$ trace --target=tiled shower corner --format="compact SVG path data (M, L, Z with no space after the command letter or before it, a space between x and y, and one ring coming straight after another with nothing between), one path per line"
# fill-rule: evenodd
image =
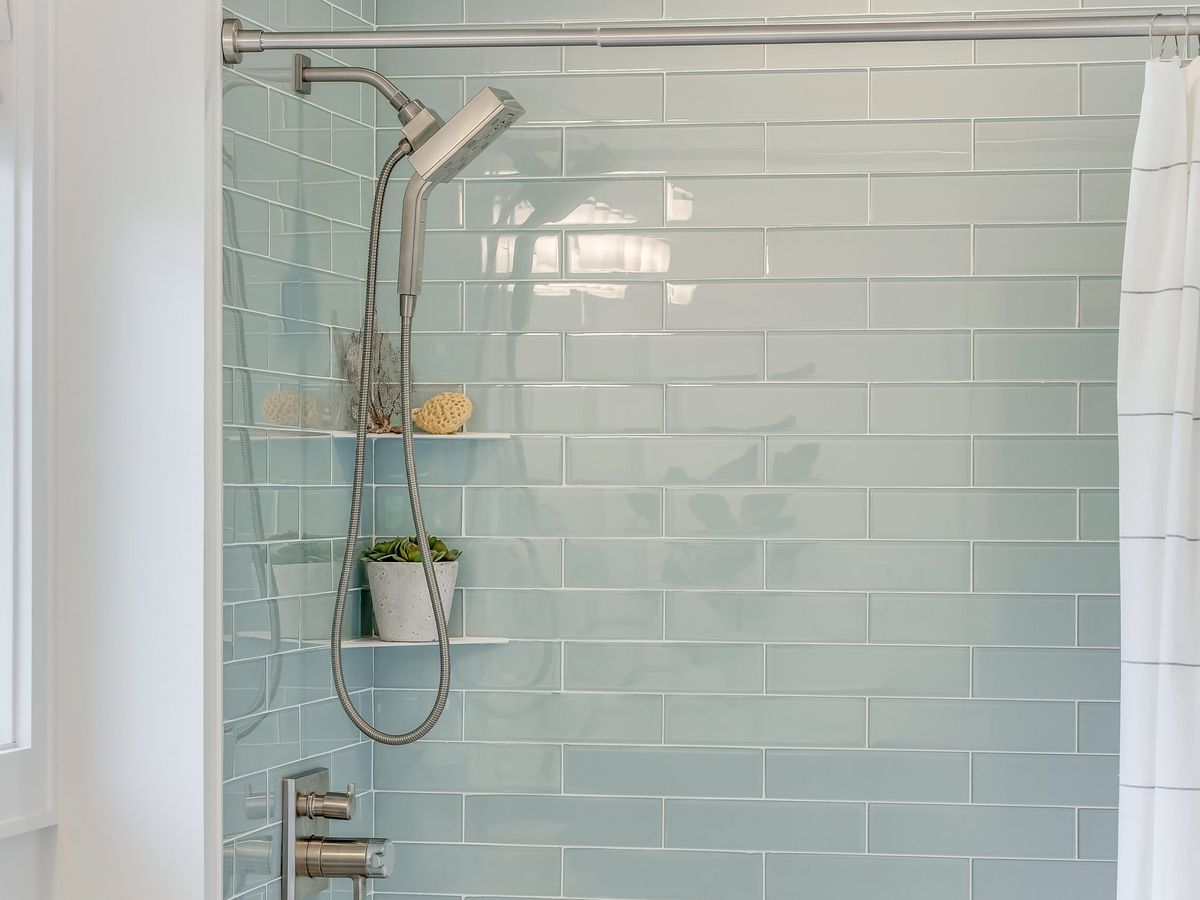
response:
M415 898L624 900L1039 900L1114 896L1118 665L1115 404L1115 334L1125 192L1146 39L780 47L380 51L337 58L378 68L448 117L484 83L511 90L529 112L460 179L435 192L415 355L421 392L464 388L477 405L472 430L513 433L508 441L418 443L429 527L464 547L455 628L511 643L455 648L452 700L430 739L401 749L360 742L331 694L326 634L349 494L351 440L309 433L303 403L287 426L263 419L262 400L281 389L311 400L324 425L341 407L334 336L358 325L374 164L396 144L394 121L366 88L324 85L302 100L290 93L290 56L266 53L226 72L226 897L277 897L278 809L267 799L284 773L322 764L367 792L366 811L345 830L397 840L397 875L375 886L377 895ZM272 28L545 24L780 17L798 9L785 0L380 0L244 2L232 13ZM349 651L355 699L384 728L410 727L425 712L437 674L433 648ZM364 532L386 537L410 528L399 441L373 441ZM805 11L834 17L961 14L952 0L832 0ZM381 256L385 280L394 273L399 218L391 208ZM383 327L399 326L390 283L380 288ZM1061 0L1044 0L1029 13L1096 13ZM1021 13L970 4L977 17Z

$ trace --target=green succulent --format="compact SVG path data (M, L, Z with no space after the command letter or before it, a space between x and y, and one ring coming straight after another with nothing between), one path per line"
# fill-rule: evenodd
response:
M422 549L416 537L408 536L384 541L376 544L363 552L363 558L368 561L385 562L407 562L418 563L422 561ZM460 550L449 548L441 539L431 535L428 539L431 562L449 562L456 561L462 555Z

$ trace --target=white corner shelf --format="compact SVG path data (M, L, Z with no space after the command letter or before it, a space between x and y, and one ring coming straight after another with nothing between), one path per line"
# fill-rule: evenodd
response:
M436 646L438 641L402 642L385 641L377 637L359 637L361 638L346 639L342 642L344 648L388 648L405 647ZM510 642L508 638L502 637L481 637L467 636L465 637L451 637L450 642L452 646L506 645Z

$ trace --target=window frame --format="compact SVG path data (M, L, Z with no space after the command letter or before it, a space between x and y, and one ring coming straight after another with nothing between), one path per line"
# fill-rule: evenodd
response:
M0 44L0 209L5 211L0 218L0 359L5 370L0 382L12 385L12 391L0 391L0 423L12 422L12 443L0 447L0 584L0 639L12 647L11 683L13 739L0 750L0 839L54 824L50 641L51 595L45 556L46 517L52 498L45 466L49 459L48 321L49 315L48 213L49 207L49 22L45 4L35 0L12 0L13 41ZM0 690L10 691L7 678L0 682Z

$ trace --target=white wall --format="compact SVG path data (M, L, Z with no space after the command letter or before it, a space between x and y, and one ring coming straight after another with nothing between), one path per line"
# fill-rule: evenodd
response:
M219 422L219 296L212 293L215 249L210 196L219 146L217 2L162 3L157 0L53 0L50 121L52 148L51 268L52 350L52 547L69 548L54 568L58 828L0 843L0 896L18 898L119 896L124 900L199 900L218 896L219 884L219 512L217 445Z

